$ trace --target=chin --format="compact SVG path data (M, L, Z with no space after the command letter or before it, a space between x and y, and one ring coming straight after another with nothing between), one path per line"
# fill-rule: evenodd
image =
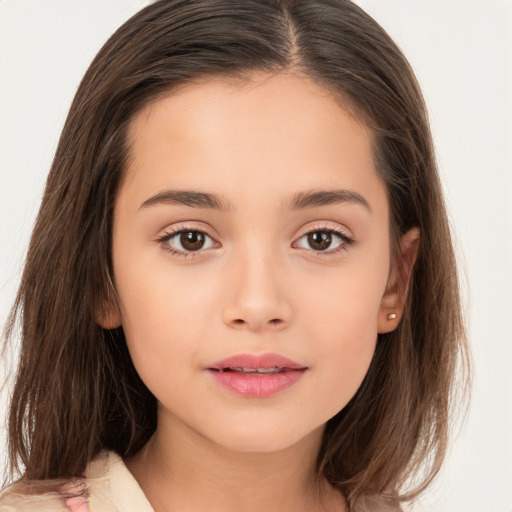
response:
M296 428L299 425L294 425L295 428L286 428L286 425L278 425L269 423L265 427L258 424L249 425L245 428L230 428L230 429L218 434L218 440L212 437L211 440L231 451L242 453L268 453L284 451L301 442L318 444L318 449L324 429L324 424L311 430Z

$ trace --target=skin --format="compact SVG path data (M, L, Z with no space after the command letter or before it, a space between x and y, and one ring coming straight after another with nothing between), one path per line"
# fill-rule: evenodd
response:
M340 106L324 88L305 77L284 73L273 75L255 75L250 83L234 85L222 78L187 87L154 102L137 115L130 126L131 159L115 205L113 244L114 279L119 304L106 308L101 323L105 327L123 326L130 353L139 375L158 400L158 426L155 435L139 454L125 461L156 511L239 511L284 511L345 510L345 499L322 480L315 485L315 461L325 423L348 403L359 387L367 371L375 349L377 333L395 329L403 307L390 256L389 209L385 186L376 172L371 151L371 132L355 117ZM206 369L217 361L236 354L275 352L309 368L296 384L268 398L243 398L218 385ZM150 199L169 189L222 194L233 208L227 212L164 202ZM344 189L363 197L367 205L353 200L294 211L286 206L292 195L300 191ZM161 240L174 228L207 232L203 247L184 258L168 251L186 249L179 238ZM312 244L307 234L339 230L352 244L334 235L326 249ZM415 229L402 238L402 252L408 262L414 260L419 235Z

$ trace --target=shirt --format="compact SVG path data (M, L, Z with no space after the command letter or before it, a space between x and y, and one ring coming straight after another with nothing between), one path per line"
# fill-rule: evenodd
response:
M110 451L101 451L87 466L83 478L68 480L28 481L21 480L11 485L0 493L0 512L153 512L152 508L139 485L127 468L120 456Z

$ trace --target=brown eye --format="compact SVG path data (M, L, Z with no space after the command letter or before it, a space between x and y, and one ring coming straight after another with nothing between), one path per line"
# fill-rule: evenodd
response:
M323 253L327 256L336 254L340 251L345 250L354 243L353 239L341 231L334 229L317 229L305 234L294 243L294 247L298 247L311 250L318 253Z
M180 240L182 247L186 250L190 251L194 251L198 250L202 248L205 242L205 234L198 231L183 231L180 235Z
M194 253L202 252L203 249L208 249L219 245L207 233L197 229L182 229L168 233L157 239L159 244L174 255L179 256L185 256Z
M323 231L315 231L317 232L312 232L307 235L308 242L311 248L315 250L319 250L322 251L328 249L332 241L332 236L331 232Z

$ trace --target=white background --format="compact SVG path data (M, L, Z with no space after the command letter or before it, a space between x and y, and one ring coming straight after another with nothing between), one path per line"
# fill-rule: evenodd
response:
M384 26L405 52L418 75L427 101L451 218L455 229L470 326L475 375L471 407L464 427L454 443L443 472L437 482L413 509L419 512L512 512L512 336L509 328L512 309L512 0L357 0L360 4ZM66 114L79 81L96 52L112 32L133 13L148 2L139 0L0 0L0 326L4 322L16 289L29 236L40 201L44 183ZM4 439L0 434L0 454L4 451ZM1 419L5 406L0 403Z

